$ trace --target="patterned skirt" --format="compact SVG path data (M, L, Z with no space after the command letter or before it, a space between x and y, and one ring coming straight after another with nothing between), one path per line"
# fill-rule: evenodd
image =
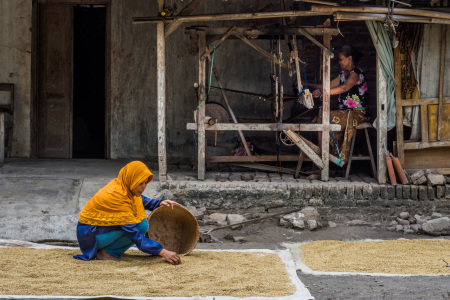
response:
M350 152L351 142L352 138L356 131L355 127L363 122L367 121L364 111L360 110L335 110L330 112L330 124L337 124L341 125L341 131L334 132L330 131L330 153L336 156L340 154L341 160L345 163L347 162ZM318 116L318 123L322 123L322 118Z

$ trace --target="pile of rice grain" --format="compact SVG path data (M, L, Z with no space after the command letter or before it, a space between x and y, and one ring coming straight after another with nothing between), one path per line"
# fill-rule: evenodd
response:
M277 254L257 252L227 252L195 251L186 256L182 256L182 265L171 265L159 257L150 256L139 251L128 251L122 258L122 262L104 261L85 261L75 260L72 256L80 253L79 250L55 249L35 249L19 248L0 248L0 271L2 275L0 282L0 290L2 295L22 295L87 296L110 295L124 296L159 297L225 296L243 297L256 296L265 296L270 297L291 295L297 291L286 270L285 264Z
M450 269L443 260L450 262L450 240L427 240L417 239L415 240L368 241L347 242L339 241L316 241L305 243L298 248L301 250L300 256L302 262L314 271L333 272L381 273L394 274L435 275L450 275Z

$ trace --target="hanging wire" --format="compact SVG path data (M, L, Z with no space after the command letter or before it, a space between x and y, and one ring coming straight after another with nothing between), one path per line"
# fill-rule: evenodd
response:
M206 95L202 102L198 105L194 111L194 113L200 108L209 96L211 86L213 69L214 62L214 58L217 47L214 45L210 44L214 49L211 55L211 61L210 74L208 90ZM194 129L193 133L195 145L198 145L196 137L195 131ZM195 117L194 119L194 124L195 122Z

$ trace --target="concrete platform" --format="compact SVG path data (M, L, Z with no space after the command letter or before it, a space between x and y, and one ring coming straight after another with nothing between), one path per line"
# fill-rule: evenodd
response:
M208 172L205 182L196 179L196 170L169 166L169 181L164 183L159 182L156 164L148 163L149 168L155 175L155 179L148 185L145 195L152 198L157 197L172 199L184 205L192 205L198 207L206 207L209 212L220 211L263 214L283 211L293 207L315 206L324 217L330 216L349 215L354 217L376 215L391 215L406 209L411 212L427 212L438 211L446 214L450 213L450 185L433 187L402 185L394 187L390 185L379 185L374 179L367 176L351 176L349 180L342 178L332 178L328 183L317 180L295 179L290 175L261 172ZM118 175L121 168L131 160L100 160L74 159L70 160L50 159L7 159L6 163L0 166L0 238L32 241L55 240L76 240L75 229L79 212L88 200L102 187Z

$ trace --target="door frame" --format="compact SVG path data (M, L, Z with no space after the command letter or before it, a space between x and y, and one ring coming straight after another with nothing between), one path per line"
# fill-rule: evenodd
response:
M39 39L39 9L40 5L51 4L58 4L105 5L106 9L105 64L105 113L104 117L105 127L105 141L104 150L106 159L110 159L110 152L111 107L111 0L33 0L32 7L32 40L31 63L31 72L32 76L31 83L31 105L30 109L31 143L30 157L39 157L39 120L38 109L39 101L38 80L39 76L38 61ZM73 128L71 127L71 135Z

